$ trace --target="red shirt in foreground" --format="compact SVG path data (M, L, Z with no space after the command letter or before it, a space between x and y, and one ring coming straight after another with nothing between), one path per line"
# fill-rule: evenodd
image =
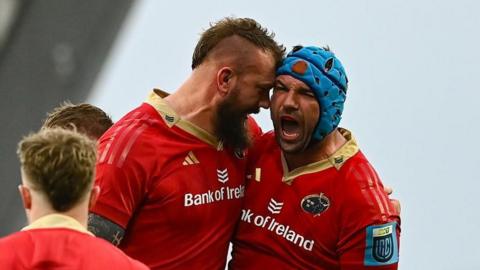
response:
M232 260L229 265L231 269L371 269L397 269L400 227L400 219L383 190L383 186L376 172L362 153L348 131L340 130L348 142L329 158L288 172L284 159L272 133L267 133L258 141L251 155L250 178L246 188L246 195L240 223L234 241Z
M239 219L244 191L245 162L243 156L223 148L216 138L189 122L181 119L157 94L152 93L146 103L135 109L120 120L101 137L99 144L99 159L97 165L96 183L101 187L101 193L93 212L114 222L126 229L124 238L119 247L130 256L143 262L153 269L224 269L228 247L235 225Z
M53 214L40 218L22 231L13 234L4 238L0 239L0 268L12 270L26 270L34 269L38 270L57 269L84 269L88 270L93 269L144 270L148 269L145 265L126 256L123 252L106 241L95 237L84 228L74 219L67 216L57 214Z

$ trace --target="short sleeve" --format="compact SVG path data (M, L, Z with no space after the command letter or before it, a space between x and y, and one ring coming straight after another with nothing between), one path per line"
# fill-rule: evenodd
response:
M340 226L340 233L337 251L340 256L341 269L397 269L398 265L399 242L400 232L400 218L383 189L383 185L374 169L367 160L357 159L346 165L347 166L341 189L340 208L339 214Z
M100 187L100 195L95 205L90 211L110 220L119 225L125 229L137 206L143 197L144 191L144 184L142 179L138 178L138 175L129 168L124 167L118 168L113 165L105 164L99 164L96 166L97 172L95 183Z
M100 187L100 194L95 205L90 211L112 221L124 228L126 228L130 218L134 215L135 211L148 192L149 181L152 176L152 157L156 156L155 148L148 142L148 138L139 135L130 145L126 139L123 145L113 139L109 150L109 140L101 142L99 149L99 159L96 166L96 175L95 184ZM116 143L120 144L117 151L115 152Z

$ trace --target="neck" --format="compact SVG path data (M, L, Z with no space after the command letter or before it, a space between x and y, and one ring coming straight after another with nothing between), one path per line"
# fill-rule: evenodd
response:
M287 164L290 171L306 165L326 159L333 155L340 147L344 145L347 141L339 131L336 129L329 134L321 141L310 145L303 151L298 152L294 153L289 153L283 152Z
M88 211L88 200L84 200L76 205L72 208L67 211L63 212L59 212L53 209L48 202L42 201L33 202L32 207L29 212L28 217L30 224L42 217L47 215L54 214L60 214L65 215L71 217L75 219L83 226L87 229Z
M211 134L215 134L215 124L217 120L217 102L215 98L215 88L211 82L214 80L208 77L210 73L204 69L193 70L191 75L175 92L164 99L167 103L181 118L190 122L200 127Z

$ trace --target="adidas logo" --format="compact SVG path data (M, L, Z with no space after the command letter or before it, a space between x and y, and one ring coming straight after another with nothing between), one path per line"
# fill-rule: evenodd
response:
M182 164L185 166L190 165L198 164L200 163L196 157L193 153L194 152L190 151L185 158Z
M276 201L272 198L269 203L268 208L269 211L273 214L278 214L280 213L283 206L283 202L278 202Z
M226 183L229 179L228 178L228 172L226 168L223 170L217 169L217 173L218 181L222 183Z

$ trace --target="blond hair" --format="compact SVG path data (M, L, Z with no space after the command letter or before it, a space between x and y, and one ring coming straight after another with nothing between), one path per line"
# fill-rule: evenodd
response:
M75 127L78 132L88 135L91 138L97 139L101 137L101 135L113 125L111 118L101 109L93 105L85 103L77 104L72 104L71 102L65 101L46 115L47 117L42 125L42 129L58 127L69 129L73 129Z
M61 212L68 211L80 201L88 192L92 184L96 159L96 142L81 134L75 131L58 128L51 129L43 129L37 133L31 134L25 137L19 142L17 153L23 170L33 188L45 194L54 210Z

